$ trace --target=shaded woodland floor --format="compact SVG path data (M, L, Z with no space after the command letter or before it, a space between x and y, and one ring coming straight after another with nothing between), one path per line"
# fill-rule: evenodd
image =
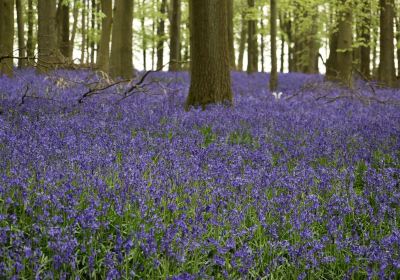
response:
M36 76L32 70L17 72L14 78L0 78L0 277L82 279L144 279L231 279L263 277L277 279L363 279L367 276L382 279L400 278L400 126L400 91L377 89L359 81L353 92L324 82L322 75L282 74L279 78L281 98L277 100L268 90L268 74L233 73L234 107L211 106L204 111L195 108L186 113L183 108L189 85L187 73L154 73L149 75L142 85L129 92L131 85L119 84L102 91L95 90L83 97L90 87L106 87L106 80L98 74L89 72L56 72L50 76Z

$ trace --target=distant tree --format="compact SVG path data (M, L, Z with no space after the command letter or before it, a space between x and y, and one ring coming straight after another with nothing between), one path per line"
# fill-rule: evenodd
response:
M26 56L26 48L24 34L25 36L24 25L24 14L23 9L22 0L16 0L17 21L17 25L18 43L18 47L19 57L22 57L21 58ZM18 62L18 67L24 67L26 64L26 60L24 59L19 59Z
M133 9L133 0L116 0L115 3L114 14L114 18L112 30L112 41L110 61L110 74L114 77L118 77L129 78L133 76L132 49L132 31Z
M14 26L14 0L0 0L0 57L9 56L13 56L13 48ZM13 63L12 59L2 59L0 62L0 74L12 75L13 71Z
M232 96L230 72L229 43L227 31L228 29L227 0L190 0L189 4L191 35L191 83L188 97L186 103L186 107L195 106L200 106L204 109L207 104L216 103L232 103Z
M60 54L57 45L56 18L56 0L38 0L38 70L41 72L45 72L49 70L54 69L60 61Z
M242 71L243 71L243 67L244 53L246 46L247 37L248 25L245 19L245 14L246 13L242 12L241 19L241 28L239 46L239 50L237 66L237 70Z
M269 86L271 92L276 91L278 84L277 63L277 38L276 40L277 34L277 1L279 0L270 0L270 7L271 11L270 20L271 45L271 69Z
M102 19L101 30L101 34L97 60L97 64L99 69L105 72L109 72L109 66L110 46L110 42L112 23L112 1L106 0L101 0L101 10L104 15Z
M170 60L169 71L176 71L180 70L180 63L177 62L180 60L180 52L181 36L180 32L181 26L180 28L181 22L181 0L171 0L171 9L172 11L170 21Z
M247 43L248 48L247 52L248 56L248 63L247 72L250 73L257 72L258 70L258 52L257 35L258 37L257 28L257 20L254 19L254 11L256 10L255 5L255 0L248 0L249 13L248 18L249 16L248 23L248 45Z
M73 13L72 11L73 16L73 20L74 20L72 28L70 41L69 52L69 58L72 59L74 47L75 39L77 31L79 13L79 9L78 8L79 2L78 0L74 0L73 3L74 3L73 8Z
M28 23L27 40L26 49L27 47L27 56L29 57L33 57L34 55L34 50L35 48L33 36L34 17L33 4L33 0L28 0L28 15L27 19Z
M81 53L80 60L81 64L84 64L85 62L85 55L86 49L87 35L86 16L87 12L86 5L86 1L88 0L82 0L82 5L83 7L81 15Z
M394 55L394 27L393 29L394 21L394 0L380 0L380 60L378 77L380 82L385 85L391 87L395 86L396 79Z
M160 15L157 27L157 69L161 69L164 64L163 59L164 55L165 27L165 21L164 17L166 12L167 4L167 0L161 0L160 10L159 11Z

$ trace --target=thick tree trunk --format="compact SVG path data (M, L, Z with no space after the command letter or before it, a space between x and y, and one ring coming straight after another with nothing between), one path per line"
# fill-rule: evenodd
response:
M385 86L394 87L396 82L394 51L394 31L393 27L394 15L394 0L380 0L380 61L378 77L380 82Z
M332 35L330 47L330 54L329 58L327 62L327 71L326 75L327 79L337 81L344 85L351 87L353 82L352 77L352 63L353 59L352 50L352 13L348 3L346 3L346 0L342 0L343 7L341 12L339 12L338 19L338 31L333 33Z
M241 27L240 39L239 48L239 53L238 57L237 70L242 71L243 71L243 67L244 53L246 47L247 37L247 30L248 26L246 21L245 18L244 14L242 14Z
M78 0L74 0L73 12L73 16L74 22L72 28L71 36L70 40L69 53L69 59L72 60L74 47L75 39L77 30L77 26L79 14L78 4Z
M65 3L63 0L59 0L57 11L57 15L58 43L58 47L62 55L67 58L69 57L70 52L69 48L70 46L69 35L70 37L69 30L69 3Z
M14 0L0 0L0 57L7 56L13 56L13 48L14 26ZM12 59L2 59L0 62L0 75L5 74L11 76L13 72L13 63Z
M101 0L101 7L102 13L106 16L102 20L101 36L98 53L97 62L98 67L101 71L108 72L109 70L110 43L112 23L112 1L106 0Z
M227 3L228 26L228 32L229 50L229 54L231 69L234 70L236 69L235 57L234 38L234 25L233 21L234 13L234 1L232 0L228 0Z
M170 21L170 61L169 70L172 71L177 71L181 69L179 61L180 59L180 36L181 14L181 0L172 0L172 13Z
M249 20L248 21L248 63L247 72L249 73L253 73L258 71L258 54L257 33L257 21L252 19L251 19ZM255 0L248 0L248 7L252 10L255 6Z
M307 61L305 69L305 73L314 74L318 73L319 72L318 67L318 55L319 51L318 34L318 11L316 7L314 13L312 16L311 32L308 36L307 41L307 46L308 44L306 55L307 53Z
M17 21L18 33L18 41L19 57L21 58L26 56L26 49L24 35L24 24L23 9L22 0L16 0ZM18 67L22 67L26 66L26 60L24 59L19 59L18 62Z
M161 16L158 22L157 31L157 69L161 69L162 68L164 64L164 59L163 61L164 56L165 26L165 22L164 18L166 11L167 1L165 0L161 0L160 12L160 16Z
M45 72L52 69L55 69L61 61L60 58L61 55L57 47L56 17L56 0L38 0L38 64L38 68L39 72Z
M232 103L232 96L230 72L229 43L227 31L228 29L227 0L190 0L189 7L191 26L191 83L188 97L186 103L186 108L193 106L200 106L204 109L207 104L218 103Z
M271 69L269 87L271 92L272 92L276 91L278 84L277 63L277 39L276 41L277 33L277 0L270 0L270 6L271 10L270 23L271 45Z
M27 55L29 58L33 58L34 54L34 49L35 47L33 41L33 23L34 19L33 6L33 0L28 0L28 22L27 41Z
M132 32L133 10L133 0L115 0L115 9L113 26L112 35L112 42L110 62L110 72L111 76L115 77L130 78L133 76L132 51Z

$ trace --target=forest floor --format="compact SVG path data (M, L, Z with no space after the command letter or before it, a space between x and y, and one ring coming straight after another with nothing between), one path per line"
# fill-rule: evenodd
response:
M183 108L189 85L187 73L152 73L141 86L126 94L127 85L119 84L102 91L88 91L88 87L107 85L99 75L85 71L57 72L49 76L37 76L32 70L18 71L13 79L0 78L0 278L55 279L252 279L366 279L400 279L400 91L373 88L360 82L351 91L323 82L323 77L298 74L282 74L279 78L281 98L277 99L268 90L268 74L233 73L234 107L211 106L204 111L195 108L186 113Z

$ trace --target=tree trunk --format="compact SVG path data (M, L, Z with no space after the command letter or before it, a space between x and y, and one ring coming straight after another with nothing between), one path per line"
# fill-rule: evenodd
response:
M164 18L166 11L167 0L161 0L160 13L160 17L157 28L157 69L162 69L164 63L163 59L164 55L165 25L165 21Z
M262 31L261 34L260 50L261 62L261 72L264 73L265 71L264 65L265 63L265 58L264 53L265 49L264 34L264 23L263 18L260 18L260 27Z
M191 83L188 97L186 103L186 108L193 106L200 106L204 109L207 104L218 103L232 103L232 97L230 69L228 29L227 0L190 0L189 5L189 9L191 26Z
M352 63L353 59L352 50L352 12L348 2L346 0L342 0L343 7L338 16L338 31L332 34L330 56L327 63L327 79L333 80L337 81L346 86L351 87L352 85Z
M69 52L69 59L72 60L73 56L74 45L77 28L78 19L79 15L78 4L78 0L74 0L73 15L74 22L73 24L70 41Z
M81 0L83 1L82 4L83 5L81 21L82 23L82 29L81 33L82 37L81 44L81 52L80 63L83 64L85 63L85 59L86 43L86 38L87 34L86 29L86 1L88 0Z
M94 32L96 27L96 2L97 1L93 0L91 2L91 26L92 32ZM95 44L95 40L92 35L90 38L89 36L90 42L90 61L91 65L94 65L95 63L95 51L96 53Z
M60 55L57 46L56 18L56 0L38 0L38 64L38 68L39 72L45 72L52 69L55 69L60 61Z
M251 19L249 20L248 21L248 63L247 72L249 73L253 73L258 71L258 56L257 35L257 21L252 19ZM255 5L255 0L248 0L248 6L250 9L254 9Z
M307 53L307 61L305 71L305 73L314 74L318 73L319 72L318 67L318 55L319 51L318 34L318 11L316 6L314 12L313 10L312 18L311 31L307 38L307 46L308 44L306 55Z
M106 16L102 19L101 36L98 53L97 61L98 67L101 71L108 72L109 70L110 43L112 23L112 1L106 0L101 0L101 7L102 13Z
M398 73L397 74L399 79L400 77L400 15L397 15L396 20L396 29L397 33L396 33L397 51L397 69Z
M285 49L285 39L283 33L281 36L281 46L280 63L280 72L283 73L284 71L284 65Z
M371 3L368 1L363 2L362 11L363 16L361 19L361 23L359 29L360 38L363 44L360 47L360 71L365 78L370 78L370 56L371 50L370 46L371 34L370 36L371 20L372 15L371 12Z
M0 0L0 57L7 56L13 56L13 48L14 26L14 0ZM10 57L10 59L2 59L0 62L0 75L5 74L11 76L13 72L13 61Z
M180 36L181 14L181 0L172 0L172 13L170 21L170 60L169 71L177 71L181 69L180 64L178 61L180 60Z
M24 22L22 4L22 0L16 0L17 21L18 31L18 41L19 57L21 58L26 56L26 49L24 35ZM18 67L22 67L26 66L26 60L24 59L19 59L18 62Z
M58 4L57 13L57 29L58 37L57 39L58 47L61 53L65 58L69 57L70 50L69 49L70 45L69 36L70 36L69 31L69 3L65 3L63 0L59 0Z
M227 6L228 26L228 30L229 50L229 54L231 69L234 70L236 69L235 57L234 38L234 25L233 21L234 13L234 1L232 0L228 0L227 2Z
M146 53L147 45L146 35L145 24L145 14L144 9L142 12L141 20L141 25L142 43L142 47L143 65L143 70L147 70L147 51ZM143 10L145 5L145 0L142 0L142 8Z
M33 41L33 23L34 19L33 6L33 0L28 0L28 23L27 42L27 55L29 58L33 58L34 54L34 49L35 47Z
M244 13L242 14L241 27L240 39L239 48L238 62L237 65L238 65L237 70L242 71L243 71L243 66L244 52L246 47L247 35L247 23L245 19Z
M132 32L133 10L133 0L115 0L115 9L113 26L112 33L112 42L110 62L110 74L114 77L131 78L133 75L132 50Z
M394 0L380 0L380 61L378 77L380 82L385 86L394 87L396 82L396 78L394 60L394 31L393 27L394 15Z
M271 44L271 70L269 87L271 92L272 92L276 91L278 84L277 63L277 39L276 41L277 33L277 0L270 0L270 5L271 11L270 22Z

